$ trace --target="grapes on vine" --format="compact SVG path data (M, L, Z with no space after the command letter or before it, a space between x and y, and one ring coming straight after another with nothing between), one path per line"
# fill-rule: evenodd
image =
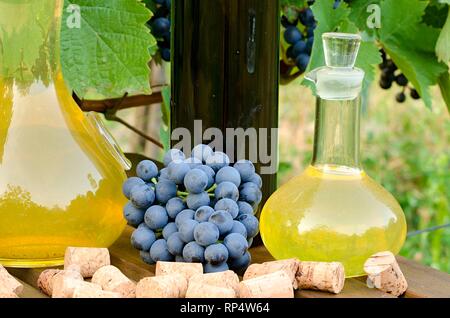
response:
M223 152L215 151L206 145L197 145L193 150L190 158L178 149L170 149L163 158L165 168L159 169L155 163L149 160L145 160L139 163L136 168L137 177L131 177L124 182L122 190L129 201L124 208L124 216L130 226L136 228L131 237L131 245L140 251L140 256L145 263L152 264L158 261L203 262L205 272L213 272L231 269L242 272L249 265L251 257L248 251L254 238L259 233L259 221L254 215L262 197L261 188L262 184L261 177L256 173L253 163L248 160L240 160L230 165L230 158Z
M388 57L385 51L381 49L380 51L382 58L382 62L379 66L381 73L379 82L379 86L383 89L390 89L394 83L401 88L401 91L396 94L395 98L398 103L402 103L406 101L406 90L409 90L410 94L410 97L416 100L421 98L420 96L416 89L415 89L409 85L409 81L405 75L400 71L396 65L393 60Z
M156 8L151 19L147 23L153 35L157 40L157 44L161 58L165 61L169 62L171 53L170 52L170 27L171 23L170 18L171 4L171 0L152 0Z

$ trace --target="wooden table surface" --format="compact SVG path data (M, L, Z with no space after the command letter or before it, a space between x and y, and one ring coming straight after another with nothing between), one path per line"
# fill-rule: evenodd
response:
M404 297L410 297L414 298L423 297L443 297L450 298L450 275L446 273L427 267L402 257L397 257L400 266L408 282L408 289ZM112 264L121 269L123 273L133 280L138 281L144 277L153 276L155 267L143 263L140 258L138 251L131 247L129 238L133 229L128 226L122 235L114 245L110 249ZM340 294L336 295L324 292L304 290L296 291L295 296L303 298L322 298L326 297L341 298L367 298L394 297L374 289L370 289L366 286L365 281L366 277L355 278L347 279L343 290ZM39 275L44 269L26 269L8 268L9 272L24 283L24 291L21 296L23 298L42 298L47 297L38 290L36 286L37 279ZM251 248L252 259L254 263L260 263L273 259L264 246Z

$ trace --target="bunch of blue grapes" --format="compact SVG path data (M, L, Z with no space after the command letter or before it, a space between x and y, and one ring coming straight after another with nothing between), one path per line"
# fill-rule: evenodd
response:
M123 193L130 200L124 208L124 215L129 225L136 228L131 237L131 244L139 250L144 263L153 264L158 261L197 262L203 263L205 272L216 272L230 269L240 272L246 269L252 259L248 250L259 231L259 222L254 214L262 198L262 179L255 171L253 163L248 160L239 160L231 166L229 157L223 152L215 151L207 145L201 144L194 147L190 157L186 157L184 153L177 149L171 149L164 156L164 168L159 170L154 162L147 160L140 162L136 168L137 177L131 177L123 184Z
M157 9L154 13L153 17L149 20L148 24L154 37L157 39L157 44L160 52L161 58L165 61L170 61L170 30L171 22L170 18L171 0L152 0L155 4Z
M302 9L298 11L298 14L290 15L289 19L285 14L281 18L281 23L284 28L284 32L283 36L285 41L290 45L286 52L286 57L294 62L301 74L305 71L309 63L314 41L314 31L317 25L313 12L309 6L313 5L315 1L308 1L308 7ZM336 0L334 4L334 8L338 7L340 3L340 0Z

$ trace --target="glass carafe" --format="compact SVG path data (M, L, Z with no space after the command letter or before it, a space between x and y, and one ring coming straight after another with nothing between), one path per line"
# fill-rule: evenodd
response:
M122 208L125 199L121 193L121 184L126 177L125 171L130 165L95 115L82 113L71 97L62 77L59 58L59 35L63 0L0 0L0 265L17 267L36 267L62 264L66 246L87 246L108 247L119 237L125 225L122 215Z
M359 153L360 115L360 93L364 72L354 66L361 39L356 34L324 33L323 40L326 66L317 69L307 74L307 78L315 83L317 97L314 146L314 152L312 162L302 174L289 181L277 190L266 203L261 214L261 235L265 245L273 256L278 259L295 257L307 261L338 261L343 263L347 277L364 275L363 266L366 259L375 252L388 250L396 254L403 245L406 234L406 224L403 211L392 195L367 175L361 167Z

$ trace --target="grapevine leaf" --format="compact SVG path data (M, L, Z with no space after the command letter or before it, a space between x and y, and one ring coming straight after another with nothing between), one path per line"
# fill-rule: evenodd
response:
M323 33L336 31L342 22L347 19L350 11L345 3L343 2L335 9L333 9L334 0L324 0L320 1L316 1L313 6L311 6L317 25L316 29L314 31L314 40L313 47L309 65L306 71L306 73L311 70L324 65L323 45L321 39ZM301 83L314 89L312 84L305 80Z
M449 62L450 60L450 7L446 22L441 31L438 39L436 45L436 54L439 60L443 62Z
M439 77L438 82L443 98L447 106L448 111L450 112L450 75L447 71L447 73L444 73Z
M417 0L403 0L389 1L385 0L381 2L381 27L378 31L379 39L385 50L417 90L422 98L427 107L431 107L432 103L429 87L437 83L438 77L447 70L447 66L437 61L434 50L439 33L438 30L421 23L421 19L428 2Z
M89 99L121 97L126 91L130 94L143 93L150 93L148 63L150 59L149 47L156 45L156 41L145 25L152 13L139 1L121 0L114 1L102 0L66 0L63 14L61 52L61 61L65 78L69 86L81 97ZM70 4L80 7L80 27L69 27L68 21L72 18L73 10L66 10Z
M306 0L282 0L280 1L280 5L282 8L285 7L290 6L294 6L300 8L304 7L306 3Z

